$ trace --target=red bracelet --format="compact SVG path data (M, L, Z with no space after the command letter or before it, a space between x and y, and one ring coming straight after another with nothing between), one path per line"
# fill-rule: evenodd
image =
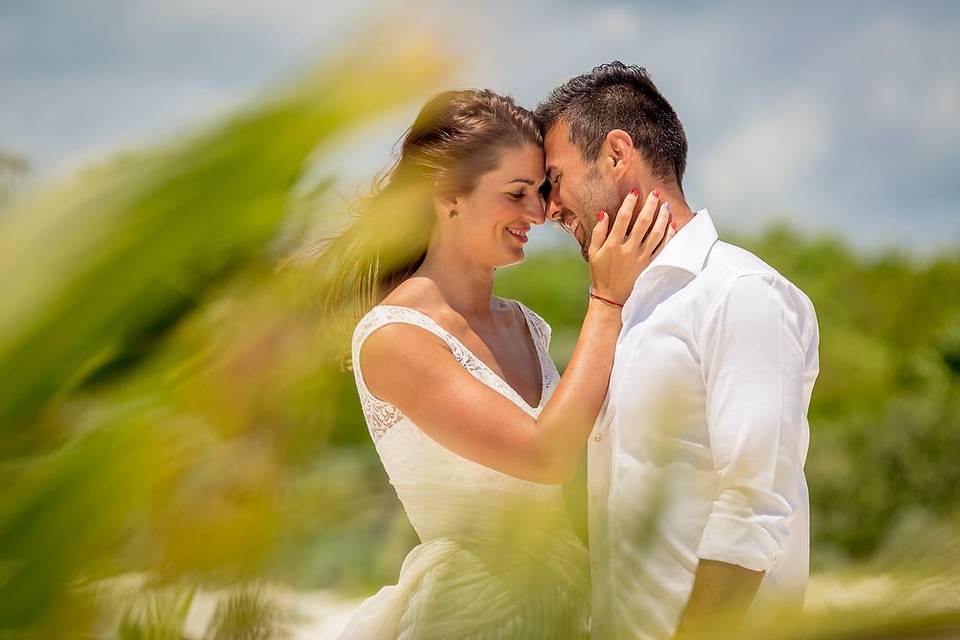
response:
M624 305L615 301L603 297L596 294L591 290L590 293L590 297L597 299L606 303L614 305L618 307L623 308Z

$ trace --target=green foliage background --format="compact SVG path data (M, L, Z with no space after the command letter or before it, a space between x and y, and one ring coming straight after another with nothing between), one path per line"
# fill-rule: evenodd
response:
M0 561L0 638L175 637L196 587L239 589L215 624L221 638L240 626L259 629L274 610L258 604L249 587L265 579L300 589L328 588L359 596L392 581L415 538L378 462L361 415L351 373L339 369L346 336L313 304L326 283L327 267L306 258L278 271L283 256L334 227L343 204L332 195L330 175L302 184L310 158L328 159L333 144L387 111L442 84L447 64L425 38L412 44L387 32L338 55L238 115L163 149L128 155L26 199L0 214ZM924 260L896 254L859 255L837 240L777 228L735 241L759 254L811 295L821 326L821 373L811 405L811 448L806 470L813 502L814 568L892 574L906 586L889 597L901 600L918 580L940 580L925 599L937 603L956 589L960 552L955 543L960 481L960 252ZM524 264L498 273L497 293L522 300L553 324L553 354L562 369L572 349L585 308L586 267L571 248L530 255ZM106 614L129 600L105 585L133 575L133 598L155 602L149 634L128 607L119 619ZM845 618L853 635L881 619L872 615ZM570 504L582 523L581 488L573 483ZM153 597L165 589L183 587L183 595Z

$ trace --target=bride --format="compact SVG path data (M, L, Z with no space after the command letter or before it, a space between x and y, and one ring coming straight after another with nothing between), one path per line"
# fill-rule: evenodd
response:
M672 236L668 212L652 194L641 204L635 191L626 197L613 225L603 211L588 248L592 287L586 316L570 363L561 379L548 353L550 326L522 303L492 295L495 268L522 262L530 227L544 223L542 137L531 113L487 89L444 92L428 101L406 134L398 160L362 208L358 221L326 247L321 259L337 271L327 302L332 309L351 305L360 317L353 334L352 363L365 420L383 465L421 542L404 560L397 584L385 587L358 608L340 637L349 639L584 638L589 636L589 556L567 520L561 485L573 474L605 396L621 321L621 307L639 274ZM635 218L635 232L627 234L628 223Z

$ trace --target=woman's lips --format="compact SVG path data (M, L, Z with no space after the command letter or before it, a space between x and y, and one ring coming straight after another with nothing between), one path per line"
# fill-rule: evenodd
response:
M522 232L517 230L509 229L509 228L505 230L509 235L516 239L522 244L527 242L528 238L526 232Z

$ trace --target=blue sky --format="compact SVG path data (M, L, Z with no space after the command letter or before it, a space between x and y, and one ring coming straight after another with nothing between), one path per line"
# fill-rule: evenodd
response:
M681 116L691 145L685 186L690 205L708 207L722 230L750 230L783 218L802 228L835 233L864 248L896 246L924 252L960 245L960 2L729 3L717 2L492 2L404 3L466 59L455 80L458 86L485 86L512 95L531 108L556 84L611 58L645 66ZM0 1L0 149L28 156L35 184L122 149L150 143L228 111L357 33L357 24L400 5L366 0L337 3L308 0L244 1L35 0L27 2ZM341 168L344 181L358 181L388 164L390 148L419 107L413 103L372 128L346 149ZM549 232L532 239L548 242Z

